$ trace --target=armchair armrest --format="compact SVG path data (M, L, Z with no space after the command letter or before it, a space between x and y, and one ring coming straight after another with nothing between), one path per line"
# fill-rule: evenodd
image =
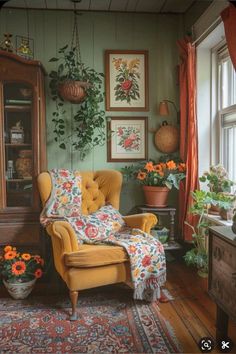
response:
M150 233L150 229L155 225L157 224L158 220L156 216L154 214L150 213L145 213L141 214L136 214L123 217L124 221L126 222L128 226L132 228L136 228L140 229L145 232Z
M75 233L71 225L66 221L56 221L46 227L47 233L51 236L53 243L57 244L59 246L60 244L60 252L61 256L64 252L71 253L69 252L74 252L79 250L79 246L77 238Z

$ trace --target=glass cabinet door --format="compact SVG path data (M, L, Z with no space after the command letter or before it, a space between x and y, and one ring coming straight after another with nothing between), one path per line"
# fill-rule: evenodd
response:
M33 186L32 182L33 170L33 147L32 143L33 101L33 88L30 86L23 83L15 82L11 82L3 84L4 108L4 136L5 158L5 173L6 195L6 207L31 207L33 204Z

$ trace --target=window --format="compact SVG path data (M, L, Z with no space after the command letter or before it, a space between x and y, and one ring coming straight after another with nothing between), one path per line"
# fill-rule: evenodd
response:
M236 180L236 73L233 67L227 48L223 47L224 48L219 49L217 54L218 62L218 112L220 127L220 158L221 162L227 170L229 174L230 179Z

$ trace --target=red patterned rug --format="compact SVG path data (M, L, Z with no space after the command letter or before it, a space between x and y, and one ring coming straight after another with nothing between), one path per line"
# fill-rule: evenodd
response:
M26 300L15 300L8 298L0 298L0 353L104 353L180 353L181 349L168 322L162 316L157 303L148 304L142 301L133 301L131 290L115 286L107 287L81 292L78 303L79 319L73 322L68 321L68 314L70 310L70 303L68 299L49 296L36 297L32 295Z

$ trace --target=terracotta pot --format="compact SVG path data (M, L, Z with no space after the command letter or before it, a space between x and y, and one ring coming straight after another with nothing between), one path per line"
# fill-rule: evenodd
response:
M83 101L85 99L86 95L86 89L92 85L86 82L70 80L66 80L58 86L58 90L61 97L66 101L68 101L72 103L79 103Z
M33 289L35 283L37 279L36 278L32 280L27 282L21 282L11 283L7 281L3 280L3 282L9 294L15 299L24 299L30 294Z
M143 188L145 199L145 203L147 206L162 207L166 207L167 205L168 196L170 189L166 187L147 186L143 186Z
M209 210L208 211L209 214L215 215L219 215L220 211L220 208L216 205L212 205L211 203L211 206Z

